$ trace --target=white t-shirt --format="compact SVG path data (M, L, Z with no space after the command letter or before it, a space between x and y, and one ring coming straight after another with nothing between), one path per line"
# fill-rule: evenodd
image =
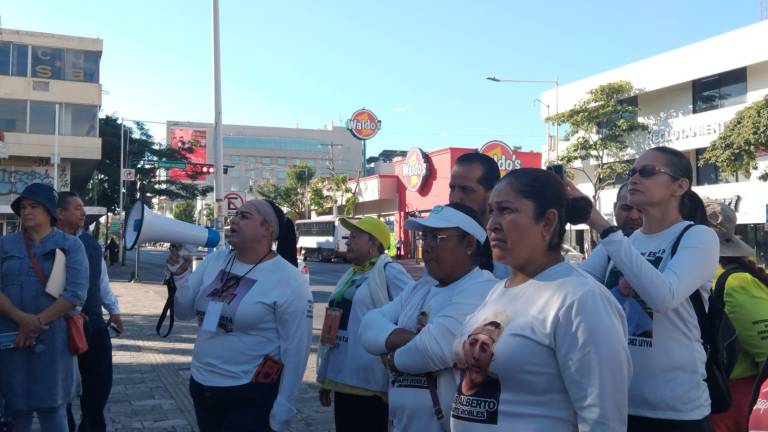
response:
M354 275L352 280L338 303L333 302L333 293L329 305L342 309L342 315L336 338L336 346L331 348L327 354L327 367L326 378L339 383L365 389L376 392L386 393L388 386L388 373L378 357L370 354L364 349L359 339L358 330L365 314L375 307L369 288L368 279L370 271ZM414 283L413 279L401 265L396 263L387 263L384 268L390 298L397 298L403 291Z
M423 278L392 302L367 314L360 328L360 336L364 346L372 354L378 355L386 353L385 342L390 333L398 327L416 331L420 319L423 327L416 337L395 352L394 361L396 366L402 373L392 374L389 391L389 414L396 431L443 432L435 416L425 373L436 372L436 384L438 397L447 423L451 404L457 383L457 376L453 368L453 341L463 324L465 317L474 311L497 281L491 273L476 267L460 279L448 285L439 288L433 278Z
M493 273L494 277L502 281L512 275L512 271L510 266L500 262L493 260Z
M581 267L608 288L622 306L627 316L629 333L629 346L635 367L629 395L630 414L645 417L681 420L699 420L710 413L710 400L705 378L706 355L702 347L700 330L694 309L688 298L695 290L700 290L706 306L713 276L718 265L719 245L718 237L712 229L700 225L691 228L684 234L674 258L670 260L671 249L680 232L691 222L681 221L658 233L648 235L637 229L629 239L617 231L603 240ZM622 274L626 282L618 286Z
M230 276L243 276L230 292L220 297L225 304L214 331L199 330L193 352L191 372L194 379L206 386L236 386L250 382L265 356L269 356L283 363L278 395L270 415L271 428L284 431L295 412L294 404L304 373L311 345L313 303L307 280L297 269L281 257L277 256L255 266L234 260ZM184 320L197 318L199 326L203 324L211 296L216 296L222 285L222 278L229 268L227 264L233 252L225 249L210 254L194 272L176 276L175 317Z
M456 391L451 414L451 430L455 432L496 431L512 432L591 431L626 431L628 386L632 371L631 361L626 345L626 329L624 316L618 304L606 290L587 275L567 263L558 263L517 287L505 288L503 280L497 284L474 314L468 317L454 347L457 364L464 368ZM464 355L465 346L472 354L469 362Z

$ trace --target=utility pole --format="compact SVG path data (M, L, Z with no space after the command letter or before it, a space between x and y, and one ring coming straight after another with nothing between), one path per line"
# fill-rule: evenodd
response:
M214 177L214 190L215 200L214 215L215 221L214 228L219 232L222 245L225 237L224 232L224 225L225 205L224 201L223 156L222 113L221 102L221 80L219 26L219 4L218 0L212 0L213 36L213 61L214 93L214 164L215 168Z

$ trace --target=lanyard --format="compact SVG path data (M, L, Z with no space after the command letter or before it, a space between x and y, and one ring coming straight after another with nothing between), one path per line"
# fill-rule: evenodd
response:
M344 283L341 289L337 291L337 292L333 297L331 301L331 306L336 306L341 300L341 299L347 290L351 285L351 283L359 273L353 271Z
M221 275L220 282L223 284L230 280L232 278L237 278L237 284L239 284L240 280L248 274L268 257L272 251L271 249L263 256L243 274L239 276L231 276L234 264L235 258L235 254L232 254L225 265L225 272L227 273Z

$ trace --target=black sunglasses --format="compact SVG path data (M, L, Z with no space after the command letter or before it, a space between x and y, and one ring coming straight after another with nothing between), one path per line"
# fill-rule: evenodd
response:
M632 167L627 173L627 178L631 178L635 175L639 175L641 178L649 178L654 176L658 174L665 174L676 180L680 179L681 177L670 172L662 168L660 168L654 165L643 165L638 168Z

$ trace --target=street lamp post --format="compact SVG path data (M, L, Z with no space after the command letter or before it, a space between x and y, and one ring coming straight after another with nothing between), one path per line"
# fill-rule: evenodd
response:
M526 83L549 84L555 84L555 115L559 114L559 79L553 80L529 80L507 79L500 79L494 76L486 77L487 80L499 83ZM559 123L555 122L556 145L557 143L556 151L559 155L559 142L560 138L559 133Z
M547 156L548 160L551 152L550 147L550 138L551 140L550 131L550 122L545 122L546 124L546 140L547 152ZM537 97L534 101L540 104L546 108L547 116L548 118L550 115L550 105L545 103L538 98Z

